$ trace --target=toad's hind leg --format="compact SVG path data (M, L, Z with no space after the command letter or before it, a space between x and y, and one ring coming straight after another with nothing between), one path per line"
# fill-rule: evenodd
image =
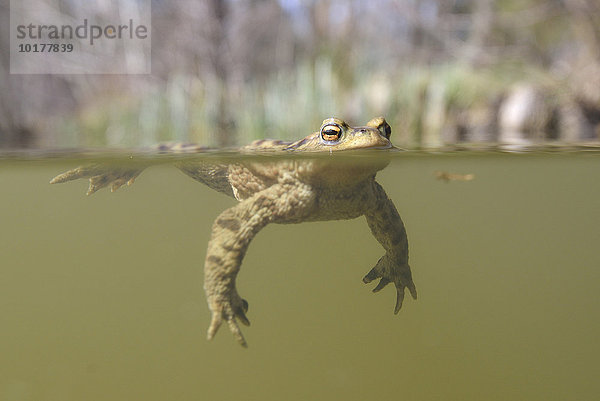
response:
M53 178L50 182L52 184L67 182L81 178L89 178L89 186L87 195L90 195L102 188L109 186L112 192L116 191L117 189L126 184L130 186L146 167L146 165L136 164L129 166L129 165L91 164L92 165L81 166L61 174Z

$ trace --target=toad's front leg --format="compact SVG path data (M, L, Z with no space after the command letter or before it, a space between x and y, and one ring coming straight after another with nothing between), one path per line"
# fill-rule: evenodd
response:
M246 325L250 324L245 314L248 309L248 303L238 295L235 281L248 246L252 239L263 227L272 222L299 222L311 211L313 197L310 189L299 185L289 186L277 184L258 193L221 213L213 224L211 238L209 242L205 264L205 280L204 287L212 317L208 332L208 340L212 339L223 322L227 323L234 336L242 346L246 348L247 344L238 325L237 320Z
M413 299L417 299L417 291L412 279L411 269L408 263L408 241L406 231L402 220L393 203L388 197L384 190L377 182L373 182L373 200L366 211L365 216L373 234L386 250L386 254L380 258L376 265L362 280L367 283L379 278L380 281L373 291L376 292L382 289L389 283L394 283L397 295L394 313L398 313L403 303L405 289L407 287Z

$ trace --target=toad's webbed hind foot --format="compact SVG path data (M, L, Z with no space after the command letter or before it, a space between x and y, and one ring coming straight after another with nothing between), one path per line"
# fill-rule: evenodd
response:
M130 185L134 182L138 175L143 171L144 167L109 166L101 164L94 164L86 166L81 166L61 174L53 178L50 182L51 184L67 182L81 178L89 178L89 186L87 195L91 195L98 190L109 185L112 193L125 184Z
M387 254L380 259L376 265L363 279L363 283L368 283L380 277L380 281L372 292L378 292L391 282L395 284L397 296L394 312L396 315L401 308L404 299L405 289L407 287L413 299L417 300L417 292L412 277L410 266L405 263L399 263L392 257Z

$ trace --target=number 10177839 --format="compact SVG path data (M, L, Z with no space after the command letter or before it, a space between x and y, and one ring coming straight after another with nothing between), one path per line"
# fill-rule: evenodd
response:
M73 52L74 48L73 44L63 44L43 43L39 43L31 44L28 43L24 44L18 44L18 51L22 53L41 53L45 52L50 53L55 53L62 52L60 53L69 52Z

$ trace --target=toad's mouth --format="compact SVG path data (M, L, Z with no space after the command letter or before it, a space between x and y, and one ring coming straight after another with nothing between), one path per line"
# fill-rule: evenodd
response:
M399 149L390 143L386 143L388 144L379 145L375 145L363 148L366 149L373 149L380 150L395 149Z

